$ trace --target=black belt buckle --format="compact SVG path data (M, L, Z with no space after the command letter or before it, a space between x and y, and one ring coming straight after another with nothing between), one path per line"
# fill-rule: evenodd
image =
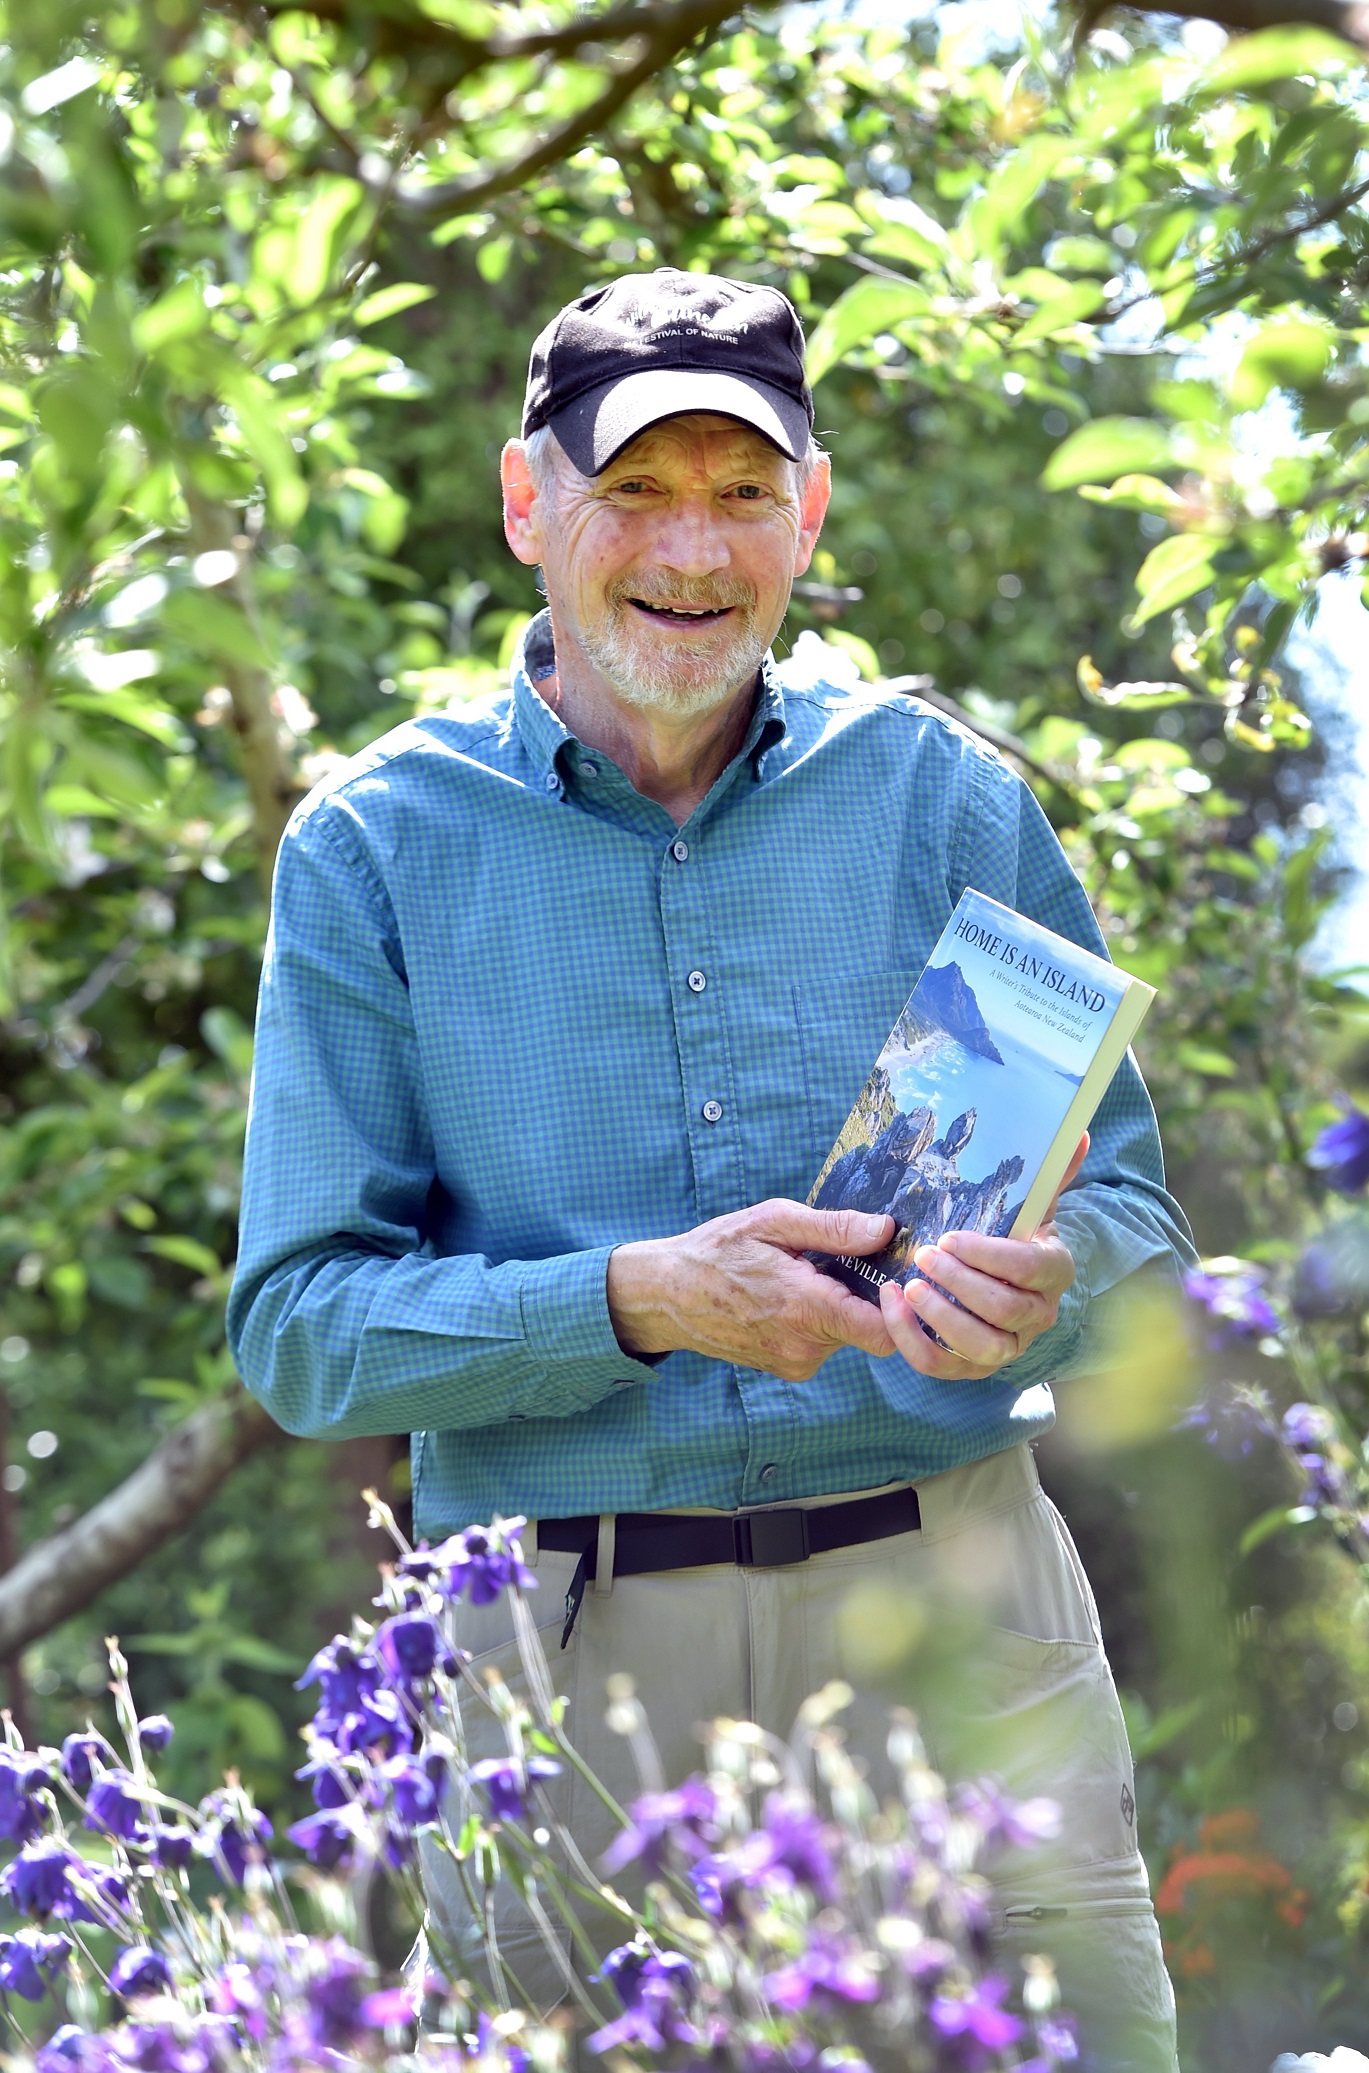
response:
M810 1554L807 1510L802 1507L739 1514L732 1521L736 1563L740 1566L765 1568L790 1565L808 1560Z

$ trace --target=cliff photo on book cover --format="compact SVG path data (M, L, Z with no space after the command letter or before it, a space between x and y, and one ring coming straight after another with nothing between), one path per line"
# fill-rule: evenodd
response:
M889 1249L869 1259L817 1256L818 1264L873 1301L885 1279L918 1279L912 1256L949 1229L969 1229L997 1236L1011 1234L1069 1119L1071 1140L1059 1158L1052 1189L1150 997L1151 991L1099 958L980 894L965 892L814 1184L808 1200L818 1208L892 1213L898 1229ZM1096 1062L1108 1068L1085 1108L1079 1097ZM1120 1031L1116 1012L1133 991L1142 997Z

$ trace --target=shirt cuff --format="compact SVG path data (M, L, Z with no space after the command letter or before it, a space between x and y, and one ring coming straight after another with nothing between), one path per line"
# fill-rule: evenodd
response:
M533 1386L520 1405L525 1416L558 1417L584 1411L614 1390L653 1379L654 1367L625 1353L616 1339L607 1299L607 1266L613 1247L608 1246L521 1264L519 1303L526 1343L537 1371Z

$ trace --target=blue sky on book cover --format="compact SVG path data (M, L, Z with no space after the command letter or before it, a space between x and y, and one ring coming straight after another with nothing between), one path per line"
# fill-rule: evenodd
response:
M888 1209L908 1235L877 1263L904 1278L909 1253L953 1226L1006 1234L1054 1139L1129 981L1102 960L975 892L965 893L879 1058L810 1198L818 1207Z

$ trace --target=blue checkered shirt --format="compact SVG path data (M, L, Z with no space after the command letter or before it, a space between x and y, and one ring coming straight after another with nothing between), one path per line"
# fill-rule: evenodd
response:
M1190 1256L1184 1217L1165 1189L1153 1110L1133 1062L1124 1061L1097 1115L1089 1160L1058 1214L1079 1271L1055 1327L987 1381L932 1381L902 1361L841 1349L805 1384L685 1351L643 1364L618 1346L606 1301L606 1266L615 1243L675 1232L773 1196L802 1199L961 892L969 884L1100 953L1104 945L1084 894L1031 792L986 744L915 699L878 690L784 681L767 661L745 745L681 828L604 755L576 741L533 688L524 646L508 697L482 709L405 723L327 779L294 814L280 853L262 987L238 1269L229 1309L230 1340L244 1378L286 1430L324 1437L412 1432L416 1527L429 1535L500 1512L542 1515L773 1502L924 1477L1043 1433L1054 1417L1049 1378L1082 1361L1089 1303L1146 1263ZM535 675L550 666L545 620L537 620Z

